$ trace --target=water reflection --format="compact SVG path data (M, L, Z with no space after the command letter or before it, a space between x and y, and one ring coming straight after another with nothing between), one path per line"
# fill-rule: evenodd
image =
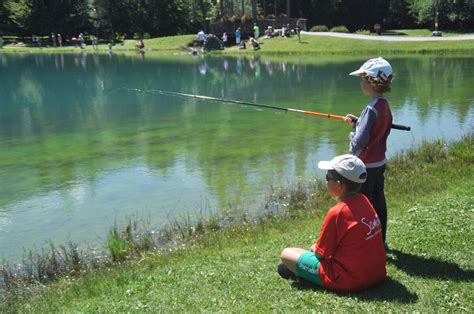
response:
M349 112L358 114L367 101L360 93L357 81L347 76L348 72L360 65L360 60L314 65L302 63L279 62L257 58L213 58L191 57L179 61L146 56L143 52L130 57L111 53L106 55L80 53L76 55L0 55L2 66L0 104L0 256L42 240L72 238L88 239L104 234L114 218L151 210L155 218L165 220L181 211L196 211L208 206L214 209L227 209L229 202L251 210L271 184L285 183L293 177L317 174L316 161L346 151L348 130L344 124L334 121L247 107L161 95L150 91L158 89L233 99L344 115ZM396 123L411 125L414 131L410 134L394 130L389 141L390 153L432 137L454 138L472 128L474 96L472 91L474 60L461 58L426 58L391 59L397 75L393 91L389 96ZM121 87L135 88L149 92L127 91Z

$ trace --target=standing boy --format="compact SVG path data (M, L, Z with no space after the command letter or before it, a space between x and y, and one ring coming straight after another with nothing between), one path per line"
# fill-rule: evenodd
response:
M358 191L366 179L366 169L362 161L354 155L346 154L334 158L330 161L322 161L318 163L318 168L327 170L326 180L329 193L340 200L326 214L317 242L311 246L310 251L298 248L285 248L280 255L283 263L279 265L278 271L282 277L287 278L298 276L318 285L330 289L340 291L359 291L383 282L386 276L386 257L383 245L380 221L368 198Z
M391 84L393 77L393 73L391 65L384 59L379 57L367 61L357 70L349 74L361 78L360 86L363 93L372 99L362 112L359 118L349 113L344 120L355 128L355 132L351 132L350 149L351 153L357 156L364 162L367 169L367 179L360 191L368 197L376 211L381 221L383 238L384 244L386 240L387 220L387 209L384 191L384 174L387 161L386 157L387 139L390 133L392 122L392 116L388 101L384 97L384 93L391 91Z

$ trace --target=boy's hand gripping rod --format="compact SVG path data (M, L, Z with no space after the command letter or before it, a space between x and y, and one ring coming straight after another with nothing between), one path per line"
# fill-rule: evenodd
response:
M273 106L234 100L205 96L189 94L174 92L158 90L152 90L146 91L138 89L132 89L124 88L124 89L142 92L151 92L165 95L187 97L204 100L223 102L232 103L251 106L265 108L273 109L282 111L299 113L321 117L324 117L344 121L345 117L342 116L323 113L283 107ZM391 128L399 130L411 131L411 127L402 125L392 124ZM353 122L357 122L356 118Z

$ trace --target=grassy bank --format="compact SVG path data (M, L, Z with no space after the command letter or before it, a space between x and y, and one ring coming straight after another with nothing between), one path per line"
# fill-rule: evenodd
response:
M442 41L418 42L382 42L366 40L335 38L318 36L302 35L302 43L298 43L297 37L264 39L260 40L262 49L256 52L249 48L244 50L239 50L236 46L227 48L222 52L215 53L229 55L263 54L316 54L320 55L329 54L346 54L350 55L357 54L363 55L392 54L435 53L442 54L453 53L470 55L474 54L474 40L454 41L446 42ZM195 35L183 35L176 36L156 38L144 40L145 46L147 52L161 52L169 54L181 52L183 46L185 46L195 38ZM57 52L78 52L82 51L93 52L93 48L89 45L83 51L79 48L70 47L56 48L35 48L6 46L1 52L42 52L46 53ZM123 45L119 44L114 46L112 52L131 52L135 51L135 40L126 40ZM107 45L99 45L98 52L108 52Z
M474 278L474 260L472 245L474 238L472 227L474 200L471 193L474 182L474 140L472 136L449 146L438 141L407 152L391 160L387 174L386 191L389 204L388 242L391 248L388 265L389 278L383 285L358 294L341 294L306 286L300 283L283 280L276 272L280 251L287 246L309 247L315 239L321 225L324 213L333 202L323 190L313 190L309 194L303 185L287 189L275 189L272 200L289 204L285 215L270 215L258 222L247 221L225 228L204 229L198 233L199 226L187 230L197 234L180 245L180 249L167 253L148 253L119 265L76 278L63 279L35 292L32 298L11 297L9 305L3 303L4 311L62 312L95 311L119 312L136 310L159 311L312 311L317 310L358 311L472 311L474 307L472 282Z

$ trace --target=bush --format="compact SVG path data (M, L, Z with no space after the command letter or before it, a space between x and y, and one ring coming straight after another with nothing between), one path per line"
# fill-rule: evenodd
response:
M336 26L330 29L329 31L332 32L345 33L349 33L349 31L346 26L341 25L343 26Z
M312 26L310 30L312 32L328 32L328 27L324 25L314 25L316 26Z
M356 34L366 35L370 35L371 34L369 30L361 29L360 29L356 31Z

